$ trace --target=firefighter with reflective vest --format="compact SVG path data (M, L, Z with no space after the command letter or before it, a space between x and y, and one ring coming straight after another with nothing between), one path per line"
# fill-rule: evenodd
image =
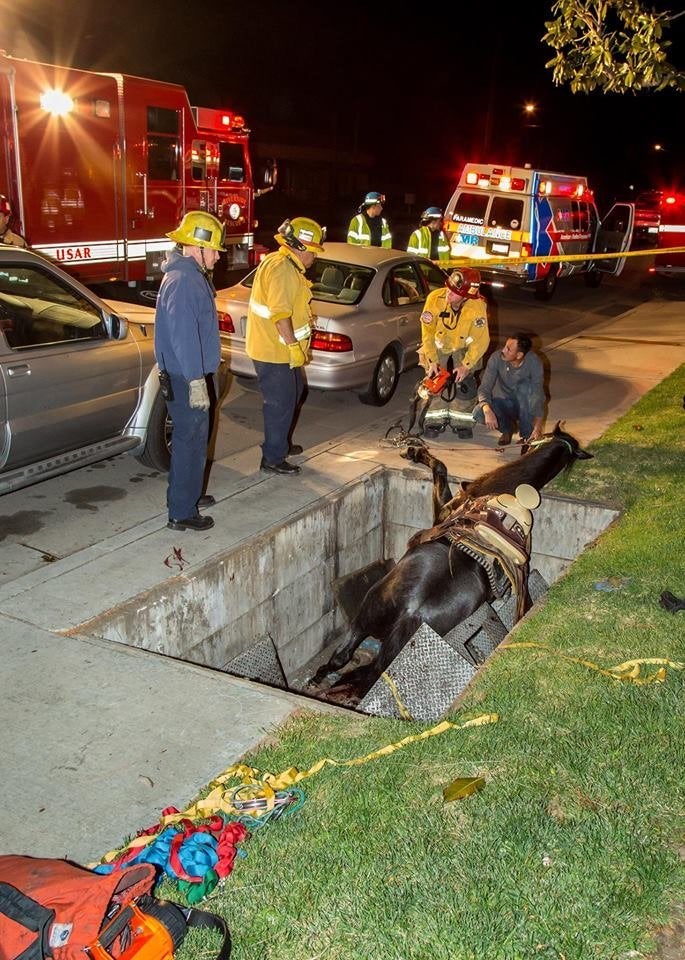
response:
M355 216L353 216L348 227L347 242L354 245L390 248L392 244L392 238L388 223L382 214L385 196L377 192L373 191L367 193Z
M20 235L12 231L9 226L12 214L11 204L6 196L0 194L0 244L9 245L21 248L27 248L26 240Z
M302 448L292 443L291 435L304 390L305 380L301 369L310 359L309 348L314 320L311 308L311 283L304 274L322 251L327 230L309 217L296 217L281 224L275 237L280 248L262 260L255 274L247 312L246 352L253 361L263 402L264 437L260 470L283 475L299 474L301 467L288 461L286 456L302 453Z
M435 261L447 261L450 257L450 245L447 237L442 228L443 220L443 212L435 206L426 208L421 215L420 226L410 236L407 249L409 253L430 258Z
M477 393L477 384L473 372L482 368L482 359L489 345L489 333L486 302L480 295L480 274L475 268L463 267L450 273L443 288L432 291L427 298L421 318L422 326L422 343L419 352L419 362L428 375L423 383L427 386L430 405L421 419L424 436L435 437L449 426L461 438L472 437L472 412ZM430 389L432 381L444 381L444 386L437 393Z

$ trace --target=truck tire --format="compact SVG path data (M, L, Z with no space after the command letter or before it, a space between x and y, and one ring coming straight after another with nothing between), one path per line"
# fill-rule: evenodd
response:
M552 297L555 291L557 283L557 273L555 269L551 268L547 275L542 279L536 282L534 295L537 300L544 301L549 301Z
M376 364L371 381L367 390L359 396L360 401L365 404L377 406L382 406L388 403L395 391L399 378L400 373L398 355L392 347L386 347Z
M159 392L154 402L149 421L146 443L142 451L136 455L138 460L144 465L160 472L168 472L170 464L171 433L172 425L163 396Z

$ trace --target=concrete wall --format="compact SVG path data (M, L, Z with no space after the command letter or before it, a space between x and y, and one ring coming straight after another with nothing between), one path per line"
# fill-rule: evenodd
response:
M89 634L220 669L230 669L230 663L268 640L280 667L288 679L343 632L347 623L335 602L331 584L338 578L385 557L401 558L411 534L432 524L431 483L422 471L411 468L396 471L374 466L362 479L344 486L284 522L229 550L188 573L180 574L89 624ZM603 506L545 497L534 515L532 568L537 568L549 584L558 578L575 558L618 514Z

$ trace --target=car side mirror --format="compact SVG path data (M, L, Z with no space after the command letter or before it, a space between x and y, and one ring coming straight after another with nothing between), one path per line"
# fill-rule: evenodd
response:
M127 319L116 314L105 314L105 325L109 339L116 340L124 340L128 334L128 323Z

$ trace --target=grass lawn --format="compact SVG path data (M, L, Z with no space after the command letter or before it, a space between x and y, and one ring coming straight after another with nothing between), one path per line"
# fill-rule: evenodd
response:
M667 667L664 682L641 685L613 679L552 652L610 667L631 659L655 657L685 662L685 613L670 614L657 603L662 590L685 595L685 409L685 368L680 369L647 395L590 449L595 456L549 486L547 492L619 505L624 515L586 551L508 640L549 646L498 650L474 680L449 718L456 726L483 714L497 713L499 722L442 732L357 766L328 766L300 782L307 796L303 808L252 833L230 877L201 906L225 916L233 933L233 959L314 960L531 960L536 957L581 960L684 956L657 946L655 935L685 900L684 856L685 672ZM353 759L428 728L404 721L304 713L277 730L262 749L245 760L263 772L279 773L293 766L304 772L322 758ZM462 800L445 803L441 792L455 777L484 776L484 789ZM181 950L183 960L214 957L213 941L194 933ZM178 892L168 882L161 892L178 901ZM605 592L595 585L606 580L616 588Z

